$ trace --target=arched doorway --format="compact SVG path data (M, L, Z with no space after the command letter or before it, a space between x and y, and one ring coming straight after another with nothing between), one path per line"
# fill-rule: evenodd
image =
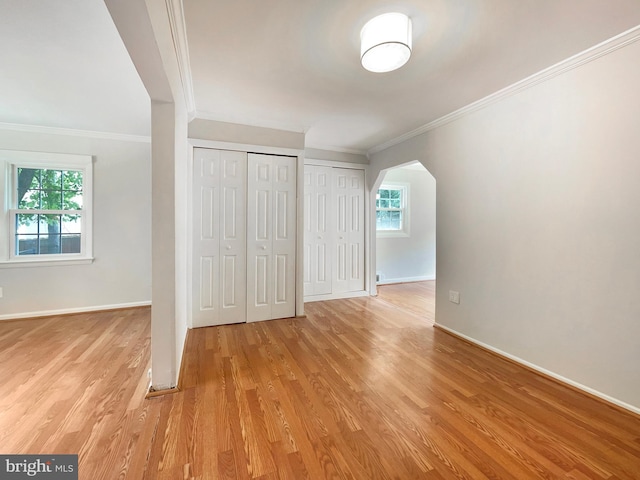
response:
M381 170L371 190L371 214L369 218L371 227L371 294L395 292L392 295L402 302L411 300L416 296L428 296L432 302L426 307L433 313L435 299L436 258L436 179L420 162L415 161Z

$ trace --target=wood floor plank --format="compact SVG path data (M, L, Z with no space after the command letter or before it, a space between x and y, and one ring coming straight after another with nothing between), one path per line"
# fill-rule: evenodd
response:
M4 393L0 400L0 444L4 453L80 453L80 479L183 480L228 479L264 480L379 479L493 479L637 480L640 476L640 417L609 406L433 328L435 282L380 286L378 298L366 297L306 304L306 317L190 330L187 339L183 363L182 392L145 400L150 343L149 309L134 309L0 323L0 376Z

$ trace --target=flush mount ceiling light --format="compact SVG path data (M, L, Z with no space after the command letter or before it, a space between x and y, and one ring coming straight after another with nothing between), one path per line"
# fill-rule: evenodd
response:
M377 73L389 72L400 68L409 60L412 45L411 22L408 16L400 13L387 13L376 17L367 22L361 31L361 63L366 70Z

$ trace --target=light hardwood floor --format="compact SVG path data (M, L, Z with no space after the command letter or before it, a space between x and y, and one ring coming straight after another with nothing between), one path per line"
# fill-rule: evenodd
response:
M182 393L144 400L149 350L149 312L145 309L0 323L0 355L3 396L0 402L0 453L80 453L80 478L93 479L367 479L640 479L640 418L605 405L432 328L434 282L380 287L380 296L305 304L308 317L193 330L187 338Z

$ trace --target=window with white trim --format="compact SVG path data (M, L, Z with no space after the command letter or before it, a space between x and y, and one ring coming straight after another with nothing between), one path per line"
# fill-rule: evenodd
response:
M8 240L3 246L5 263L28 263L90 260L92 255L91 229L92 199L92 157L87 155L55 154L36 152L0 151L0 160L4 163L5 183L8 187L5 202L5 224Z
M408 185L398 185L384 184L379 189L376 196L376 230L378 236L408 236Z

